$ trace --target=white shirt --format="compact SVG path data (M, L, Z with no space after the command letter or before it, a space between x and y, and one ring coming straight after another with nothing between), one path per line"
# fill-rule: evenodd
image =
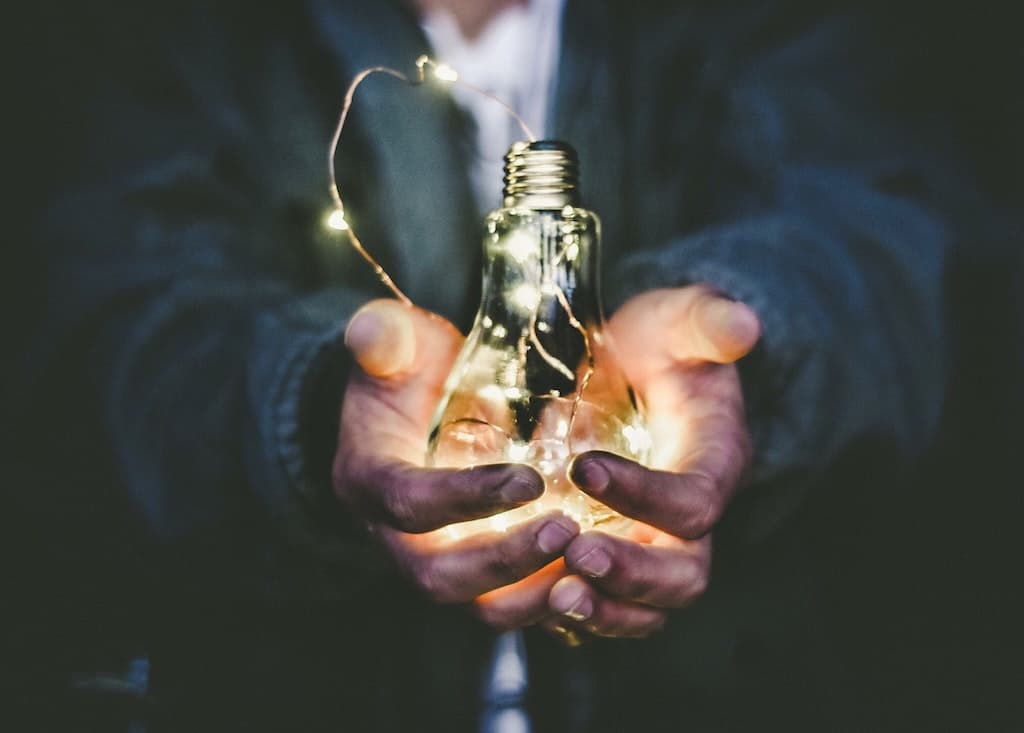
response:
M437 61L446 63L456 70L462 79L495 95L514 108L540 140L551 134L549 116L558 61L564 0L530 0L526 5L512 5L499 12L475 39L469 41L463 36L456 20L448 10L440 9L423 14L421 25L435 52ZM501 206L502 170L504 156L511 144L525 137L515 120L498 103L455 83L449 88L456 103L472 116L476 124L476 153L470 173L478 204L483 213Z

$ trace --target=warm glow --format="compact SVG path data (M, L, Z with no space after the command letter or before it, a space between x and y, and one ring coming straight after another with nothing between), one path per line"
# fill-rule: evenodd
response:
M641 426L625 426L622 431L623 435L626 439L631 452L638 455L645 455L650 450L652 443L651 436L647 429Z
M486 402L493 403L504 403L504 392L498 385L490 384L481 388L478 394L480 398Z
M449 82L455 82L458 78L458 73L453 68L446 64L441 63L435 66L434 73L436 78L442 81Z
M536 288L528 284L523 284L516 287L511 294L511 301L527 311L532 311L536 309L541 300L541 294Z
M524 263L532 256L538 255L538 240L527 232L518 229L505 239L504 243L507 253L518 263Z
M529 451L529 445L526 443L511 443L508 448L508 459L515 462L521 462L525 460Z
M509 400L515 401L524 399L528 397L528 393L524 390L517 387L509 387L504 389L504 396Z
M336 208L331 211L326 220L326 224L329 228L340 231L348 230L349 226L345 218L344 212L340 209Z
M509 520L505 513L501 513L491 517L489 521L491 526L491 529L498 532L506 532L510 525Z

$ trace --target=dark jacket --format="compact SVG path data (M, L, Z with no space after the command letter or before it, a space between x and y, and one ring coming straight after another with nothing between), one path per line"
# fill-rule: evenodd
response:
M186 719L204 705L274 727L260 712L277 695L284 720L301 708L310 729L337 716L371 720L355 730L471 727L486 634L457 609L432 609L410 596L332 501L328 470L348 362L338 339L355 307L384 293L353 249L322 226L330 205L325 154L344 88L356 70L379 63L406 70L427 47L410 14L389 4L312 1L263 8L250 3L122 9L116 16L87 15L90 91L67 138L66 179L49 200L37 232L49 260L46 321L28 357L35 383L24 393L50 417L29 443L46 446L52 460L38 478L67 498L45 511L110 529L106 560L119 567L113 584L141 606L157 681L164 659L163 702ZM603 278L609 309L644 289L705 281L752 306L763 320L763 343L740 367L757 454L750 484L730 510L717 537L715 583L699 606L680 613L660 641L595 648L570 658L534 639L551 685L536 697L554 729L571 729L562 700L593 730L625 730L642 719L653 727L678 700L709 729L742 727L763 708L815 725L849 709L867 715L819 616L803 536L793 530L810 497L853 489L847 456L863 450L855 475L869 483L902 470L928 443L941 407L946 371L942 279L951 230L931 186L947 174L939 129L912 128L883 94L889 59L856 17L790 7L568 2L555 107L555 136L573 144L581 155L584 201L604 222ZM466 327L475 311L479 268L478 218L465 173L467 121L441 91L377 80L362 87L337 160L341 190L361 237L415 302ZM779 681L790 673L812 692L800 693ZM272 638L266 656L251 635ZM232 694L252 707L238 713Z

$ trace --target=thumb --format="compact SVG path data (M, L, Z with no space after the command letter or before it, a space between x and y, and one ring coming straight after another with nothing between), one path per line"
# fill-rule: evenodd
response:
M412 320L412 308L394 300L380 299L369 302L358 310L351 318L345 332L344 342L359 365L367 375L379 378L395 377L406 372L414 365L416 353L416 335Z
M704 290L689 304L673 347L674 355L681 359L697 359L717 363L733 363L751 351L760 337L760 322L754 311L746 305L721 296L710 290Z

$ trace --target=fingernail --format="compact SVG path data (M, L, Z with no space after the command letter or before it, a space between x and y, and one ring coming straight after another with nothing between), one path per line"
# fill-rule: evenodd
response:
M593 603L587 595L585 588L580 588L575 584L554 588L550 600L550 607L556 612L561 614L574 621L584 621L593 614Z
M364 306L351 317L347 325L344 335L344 343L352 350L357 351L366 344L373 341L382 326L382 318L373 306Z
M415 357L415 336L409 316L400 303L387 301L372 301L358 310L351 318L345 332L344 342L365 372L373 376L386 377L403 371L411 366Z
M504 503L524 503L538 498L543 494L544 488L543 482L538 476L531 472L518 469L514 469L501 485L500 496Z
M571 527L567 526L567 520L556 520L548 521L537 533L536 544L541 551L546 554L551 554L564 549L577 533L575 526Z
M759 319L754 311L743 303L717 298L708 303L704 311L705 324L715 336L713 340L720 349L724 349L729 357L741 355L753 347L759 337L760 331Z
M601 548L594 548L584 554L574 563L576 567L586 575L595 578L600 578L605 576L610 571L612 563L610 556Z
M590 494L597 495L604 493L610 482L610 477L606 469L595 459L586 459L575 462L572 473L572 479Z

